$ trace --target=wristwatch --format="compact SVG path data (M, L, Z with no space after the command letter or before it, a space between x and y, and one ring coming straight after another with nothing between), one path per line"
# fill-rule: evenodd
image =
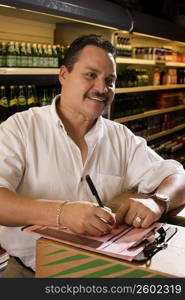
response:
M166 195L159 193L153 193L155 194L151 194L150 197L151 197L155 200L157 201L155 202L160 202L164 204L165 204L165 210L163 214L163 215L167 213L169 208L170 202L170 198Z

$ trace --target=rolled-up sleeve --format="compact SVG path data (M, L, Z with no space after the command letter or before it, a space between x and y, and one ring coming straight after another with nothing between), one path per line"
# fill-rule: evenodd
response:
M128 189L136 188L138 192L147 193L153 192L159 185L167 176L179 173L185 174L185 171L182 165L178 162L174 160L170 159L165 160L151 149L143 138L135 136L136 135L131 134L129 141L127 150L129 154L128 155L127 174L126 178L128 185Z
M16 191L17 187L18 187L23 175L25 167L25 150L26 146L23 140L23 137L20 130L19 126L13 117L12 117L0 125L0 187L7 188L12 191Z

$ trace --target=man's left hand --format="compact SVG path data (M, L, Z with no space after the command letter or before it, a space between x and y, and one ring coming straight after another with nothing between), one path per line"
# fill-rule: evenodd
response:
M137 195L137 197L129 197L128 199L124 199L124 201L119 208L116 214L116 226L118 226L121 224L125 223L140 228L138 227L146 228L156 221L159 220L164 211L164 206L158 203L153 199L148 196L142 195Z

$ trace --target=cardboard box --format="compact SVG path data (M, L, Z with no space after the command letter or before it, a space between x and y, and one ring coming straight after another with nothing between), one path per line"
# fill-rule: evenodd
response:
M138 263L129 262L104 255L95 253L77 248L61 243L43 238L41 238L37 241L36 256L36 277L62 278L99 277L109 278L113 277L116 278L120 277L131 278L136 278L173 277L185 277L185 272L184 263L182 264L185 260L185 228L178 226L178 233L174 236L166 249L160 251L153 256L150 261Z

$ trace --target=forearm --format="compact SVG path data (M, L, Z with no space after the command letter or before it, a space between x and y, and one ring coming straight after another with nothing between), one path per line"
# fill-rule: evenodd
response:
M46 225L51 226L56 226L57 220L57 209L59 205L59 201L55 201L40 199L35 199L27 197L22 196L12 192L4 188L0 188L0 225L9 226L20 226L30 224Z
M21 226L29 224L52 226L56 227L65 226L77 233L85 234L86 233L97 236L110 232L115 221L111 212L94 204L86 202L75 202L59 201L40 199L35 199L21 196L4 188L0 188L0 225L9 226Z
M177 208L181 206L185 205L185 175L181 174L173 174L175 175L171 175L164 179L155 191L157 193L163 194L169 197L170 198L170 202L169 211Z

